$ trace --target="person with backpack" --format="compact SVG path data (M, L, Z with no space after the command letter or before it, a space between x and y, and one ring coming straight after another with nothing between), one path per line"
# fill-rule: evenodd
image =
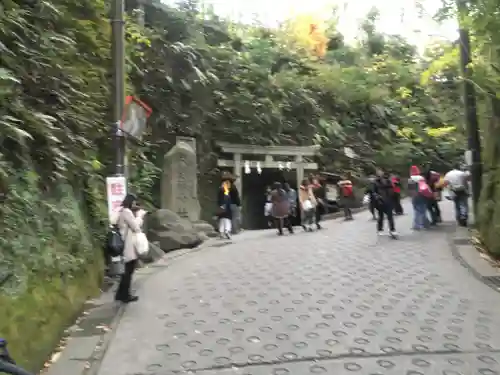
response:
M401 181L398 175L392 175L391 180L393 186L394 194L394 213L397 215L403 215L404 212L401 203Z
M132 194L128 194L123 201L121 205L122 207L119 213L116 223L120 235L123 242L123 250L122 254L124 265L124 272L122 273L119 285L115 295L115 300L127 303L138 301L138 296L133 296L130 291L133 274L137 267L138 259L138 255L136 247L136 235L142 232L141 228L146 212L139 207L137 197Z
M450 193L450 199L455 203L455 215L457 223L461 226L466 227L468 224L468 216L469 208L468 204L469 194L469 185L470 173L467 171L463 171L460 165L458 165L444 175L443 181L443 185L449 189Z
M394 238L398 237L395 229L394 216L393 214L394 210L394 193L393 186L389 174L379 168L377 171L377 178L375 179L373 192L375 200L375 205L378 215L377 226L378 234L383 235L384 217L386 217L389 225L389 233Z
M290 234L294 233L291 221L289 217L290 212L288 195L283 188L281 183L275 182L273 185L273 189L271 193L272 211L272 215L275 220L278 231L278 235L283 235L283 230L285 226L286 226Z
M430 188L424 178L421 174L420 169L414 165L410 169L410 177L408 181L408 191L412 200L413 212L413 223L412 228L415 230L421 230L429 227L430 223L427 216L428 201L432 195Z
M353 189L352 176L349 171L344 178L340 181L338 183L339 188L340 192L340 202L343 207L344 211L344 220L348 221L353 220L352 211L352 207L354 203L355 198Z

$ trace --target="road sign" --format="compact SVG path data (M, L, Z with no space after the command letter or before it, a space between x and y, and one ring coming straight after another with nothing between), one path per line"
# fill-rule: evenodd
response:
M108 217L110 221L115 217L121 205L127 194L127 185L126 178L122 176L116 177L107 177L106 180L107 193L108 213Z

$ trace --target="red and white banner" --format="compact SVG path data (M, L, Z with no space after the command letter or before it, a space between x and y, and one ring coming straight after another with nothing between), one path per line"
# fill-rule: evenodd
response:
M107 193L108 209L108 216L109 220L116 216L117 211L119 210L123 201L127 194L127 182L125 177L107 177L106 180Z

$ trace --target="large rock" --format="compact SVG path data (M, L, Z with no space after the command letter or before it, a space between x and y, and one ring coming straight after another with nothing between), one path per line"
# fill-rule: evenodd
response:
M204 234L199 232L187 219L182 218L171 210L165 209L160 209L146 216L146 225L148 238L150 242L157 242L160 248L165 252L185 248L192 248L201 244L207 238Z
M208 223L208 222L203 221L199 221L192 224L194 228L198 233L202 233L203 234L208 238L212 238L218 236L218 234L215 229L213 225Z

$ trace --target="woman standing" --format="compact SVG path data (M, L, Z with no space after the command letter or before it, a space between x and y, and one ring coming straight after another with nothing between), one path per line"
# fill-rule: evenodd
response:
M272 210L272 215L275 220L278 231L278 235L283 235L283 229L285 225L289 232L293 235L293 229L289 216L290 209L289 208L289 201L288 196L286 192L282 187L281 183L275 182L273 186L273 190L271 194Z
M219 222L219 231L220 237L230 239L232 231L232 224L233 212L232 205L240 206L240 200L239 193L233 182L234 180L230 174L223 174L221 186L218 192L217 200L219 208L218 214Z
M121 275L121 279L115 295L115 300L127 303L137 301L139 297L131 295L130 288L133 274L137 266L138 255L136 249L135 242L135 237L137 233L141 233L141 228L146 211L140 209L138 205L136 196L132 194L128 194L122 203L122 208L118 216L117 225L124 243L123 258L125 265L124 273Z
M314 219L315 212L315 208L317 203L315 198L311 187L307 180L303 180L299 190L299 199L301 214L301 218L302 226L305 231L312 232L312 227Z

